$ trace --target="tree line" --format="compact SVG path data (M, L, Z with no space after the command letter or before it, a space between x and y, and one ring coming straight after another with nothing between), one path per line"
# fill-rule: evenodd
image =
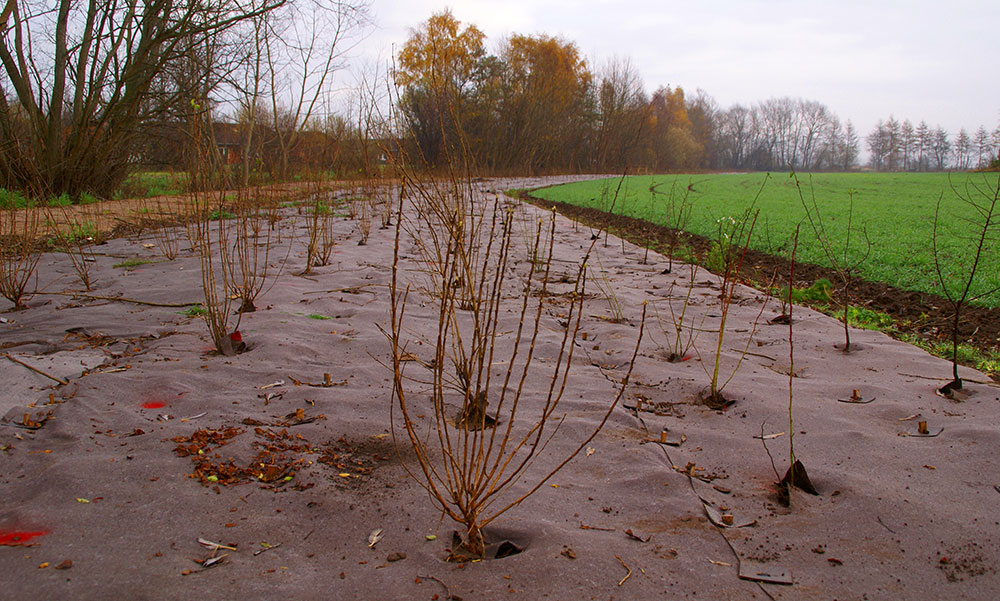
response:
M866 139L870 155L869 165L876 170L897 171L924 171L951 168L962 170L986 168L997 161L997 154L1000 149L1000 125L991 134L981 125L972 136L962 127L953 140L940 125L932 129L924 120L915 126L907 118L900 122L890 116L887 120L879 122Z
M862 146L869 152L867 166L877 170L930 170L983 168L996 161L1000 145L1000 124L991 134L982 126L971 137L963 128L953 140L942 128L888 118L863 138L850 120L844 121L820 101L777 97L747 106L736 104L724 109L702 89L690 96L679 86L663 86L648 95L636 70L628 60L613 60L594 72L573 43L546 35L510 35L493 55L486 51L484 34L474 25L463 26L448 10L432 16L411 34L398 56L396 82L402 89L398 101L404 127L420 156L431 165L439 165L464 150L480 168L490 172L617 171L627 166L652 171L709 170L766 170L779 169L844 171L859 168Z
M188 169L193 186L245 185L258 176L283 180L304 167L321 168L343 162L342 149L359 146L357 128L332 110L335 74L346 67L348 54L369 21L367 0L208 0L78 1L31 2L3 0L0 27L0 185L38 196L91 194L110 197L137 165ZM307 147L322 142L321 152Z
M665 84L649 94L633 63L616 58L595 69L572 42L548 35L510 35L489 53L484 34L474 25L464 25L444 10L415 28L395 58L386 87L374 76L359 85L345 109L336 74L349 66L351 50L370 23L368 0L229 0L110 2L63 0L46 3L5 0L0 19L0 187L21 189L38 196L85 193L109 197L136 166L188 169L196 186L248 185L259 178L286 179L307 170L344 175L373 173L382 151L404 139L408 155L438 168L461 156L483 173L610 172L630 168L659 172L689 170L848 170L858 168L863 144L872 169L887 170L969 169L987 166L1000 150L1000 128L951 136L941 128L888 118L865 137L819 101L777 97L747 106L722 107L707 93Z

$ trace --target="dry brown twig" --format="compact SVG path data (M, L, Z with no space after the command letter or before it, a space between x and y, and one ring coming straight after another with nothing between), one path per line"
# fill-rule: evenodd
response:
M4 353L3 356L9 360L45 377L64 385L68 384L67 380L49 374L44 371L14 357L8 353Z

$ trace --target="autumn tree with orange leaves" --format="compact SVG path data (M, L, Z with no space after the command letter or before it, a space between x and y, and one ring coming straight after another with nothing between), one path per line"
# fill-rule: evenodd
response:
M482 74L481 67L486 55L483 43L485 36L474 24L465 27L447 10L433 16L412 34L398 55L395 83L402 91L399 104L421 157L430 165L437 165L467 153L458 152L458 145L463 143L464 125L472 116L472 110Z
M666 86L659 89L654 93L651 102L649 120L649 135L647 139L648 159L650 166L658 170L688 169L697 167L702 157L704 146L693 136L693 126L688 114L683 90L679 87L673 88Z
M464 25L448 10L434 15L413 32L398 55L395 82L400 91L399 104L414 152L431 168L454 164L454 159L473 164L478 172L535 174L565 171L617 171L628 165L663 170L699 168L705 165L704 127L696 128L689 116L684 93L680 87L663 87L648 100L636 71L628 62L614 61L596 77L574 42L547 35L512 35L502 42L496 55L486 52L484 34L473 25ZM708 125L700 117L698 125Z
M520 149L520 157L515 166L527 173L545 172L560 167L578 169L585 161L588 120L588 107L592 75L575 44L545 35L533 36L513 35L507 41L500 56L507 72L508 104L504 113L509 125L510 143Z

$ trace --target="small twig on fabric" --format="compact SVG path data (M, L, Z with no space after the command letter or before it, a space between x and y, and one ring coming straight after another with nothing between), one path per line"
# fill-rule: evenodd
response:
M444 589L446 594L445 599L448 600L453 598L449 588L443 581L436 577L427 575L428 576L418 575L418 578L423 579L432 580L436 582L441 585Z
M632 571L622 558L616 554L614 556L621 564L627 571L627 575L618 582L618 586L622 586L632 575Z
M766 438L764 434L764 427L766 422L762 422L761 427L761 432L760 439L765 450L768 456L773 470L777 479L780 481L781 477L776 468L773 457L768 448L766 442Z
M68 385L68 381L49 374L39 369L13 357L9 353L5 353L4 356L11 361L21 365L34 372L46 377L63 385Z
M886 530L893 534L897 534L894 530L890 528L882 521L880 516L876 516L876 518L879 524L883 526Z
M37 295L47 295L70 296L76 298L82 298L88 300L101 300L123 302L149 306L179 308L200 305L200 301L180 303L162 303L122 297L93 295L76 292L38 292Z

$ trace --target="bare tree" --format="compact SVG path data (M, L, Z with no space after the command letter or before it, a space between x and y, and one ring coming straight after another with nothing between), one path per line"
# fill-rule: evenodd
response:
M988 165L992 159L992 146L990 142L989 134L984 126L980 126L976 131L973 142L976 156L975 163L975 168L982 168Z
M931 147L935 163L936 170L943 170L947 164L951 149L951 143L947 133L942 127L937 126L932 135Z
M954 156L955 168L961 170L969 169L970 164L970 156L972 149L972 141L965 129L961 128L955 139L952 150Z
M926 122L922 120L916 129L917 167L917 171L927 171L929 164L928 154L931 148L931 139L932 133Z
M856 168L858 159L860 139L852 122L848 119L845 129L845 135L841 166L844 171Z
M912 158L916 144L916 132L914 127L910 121L907 119L902 122L901 131L902 167L903 171L908 171L912 169Z
M278 149L277 165L273 166L279 178L284 179L289 176L289 159L291 150L299 141L316 116L317 110L330 92L335 73L343 68L347 55L359 40L363 27L368 21L368 4L363 0L352 2L325 2L321 0L303 0L266 15L262 23L264 32L261 48L265 65L274 139Z
M597 94L598 119L596 125L596 145L594 163L598 170L621 170L625 163L634 164L629 158L634 150L634 142L643 126L648 101L643 90L641 79L634 65L628 59L615 59L606 64L600 76Z
M108 196L124 178L135 159L135 150L149 126L179 102L190 97L202 82L165 79L166 67L177 63L210 38L230 30L254 16L265 14L285 4L289 0L207 0L181 3L170 0L149 0L145 2L57 0L53 5L24 2L7 2L10 13L0 42L1 90L16 95L17 105L0 105L0 178L5 186L26 189L40 195L88 192Z

